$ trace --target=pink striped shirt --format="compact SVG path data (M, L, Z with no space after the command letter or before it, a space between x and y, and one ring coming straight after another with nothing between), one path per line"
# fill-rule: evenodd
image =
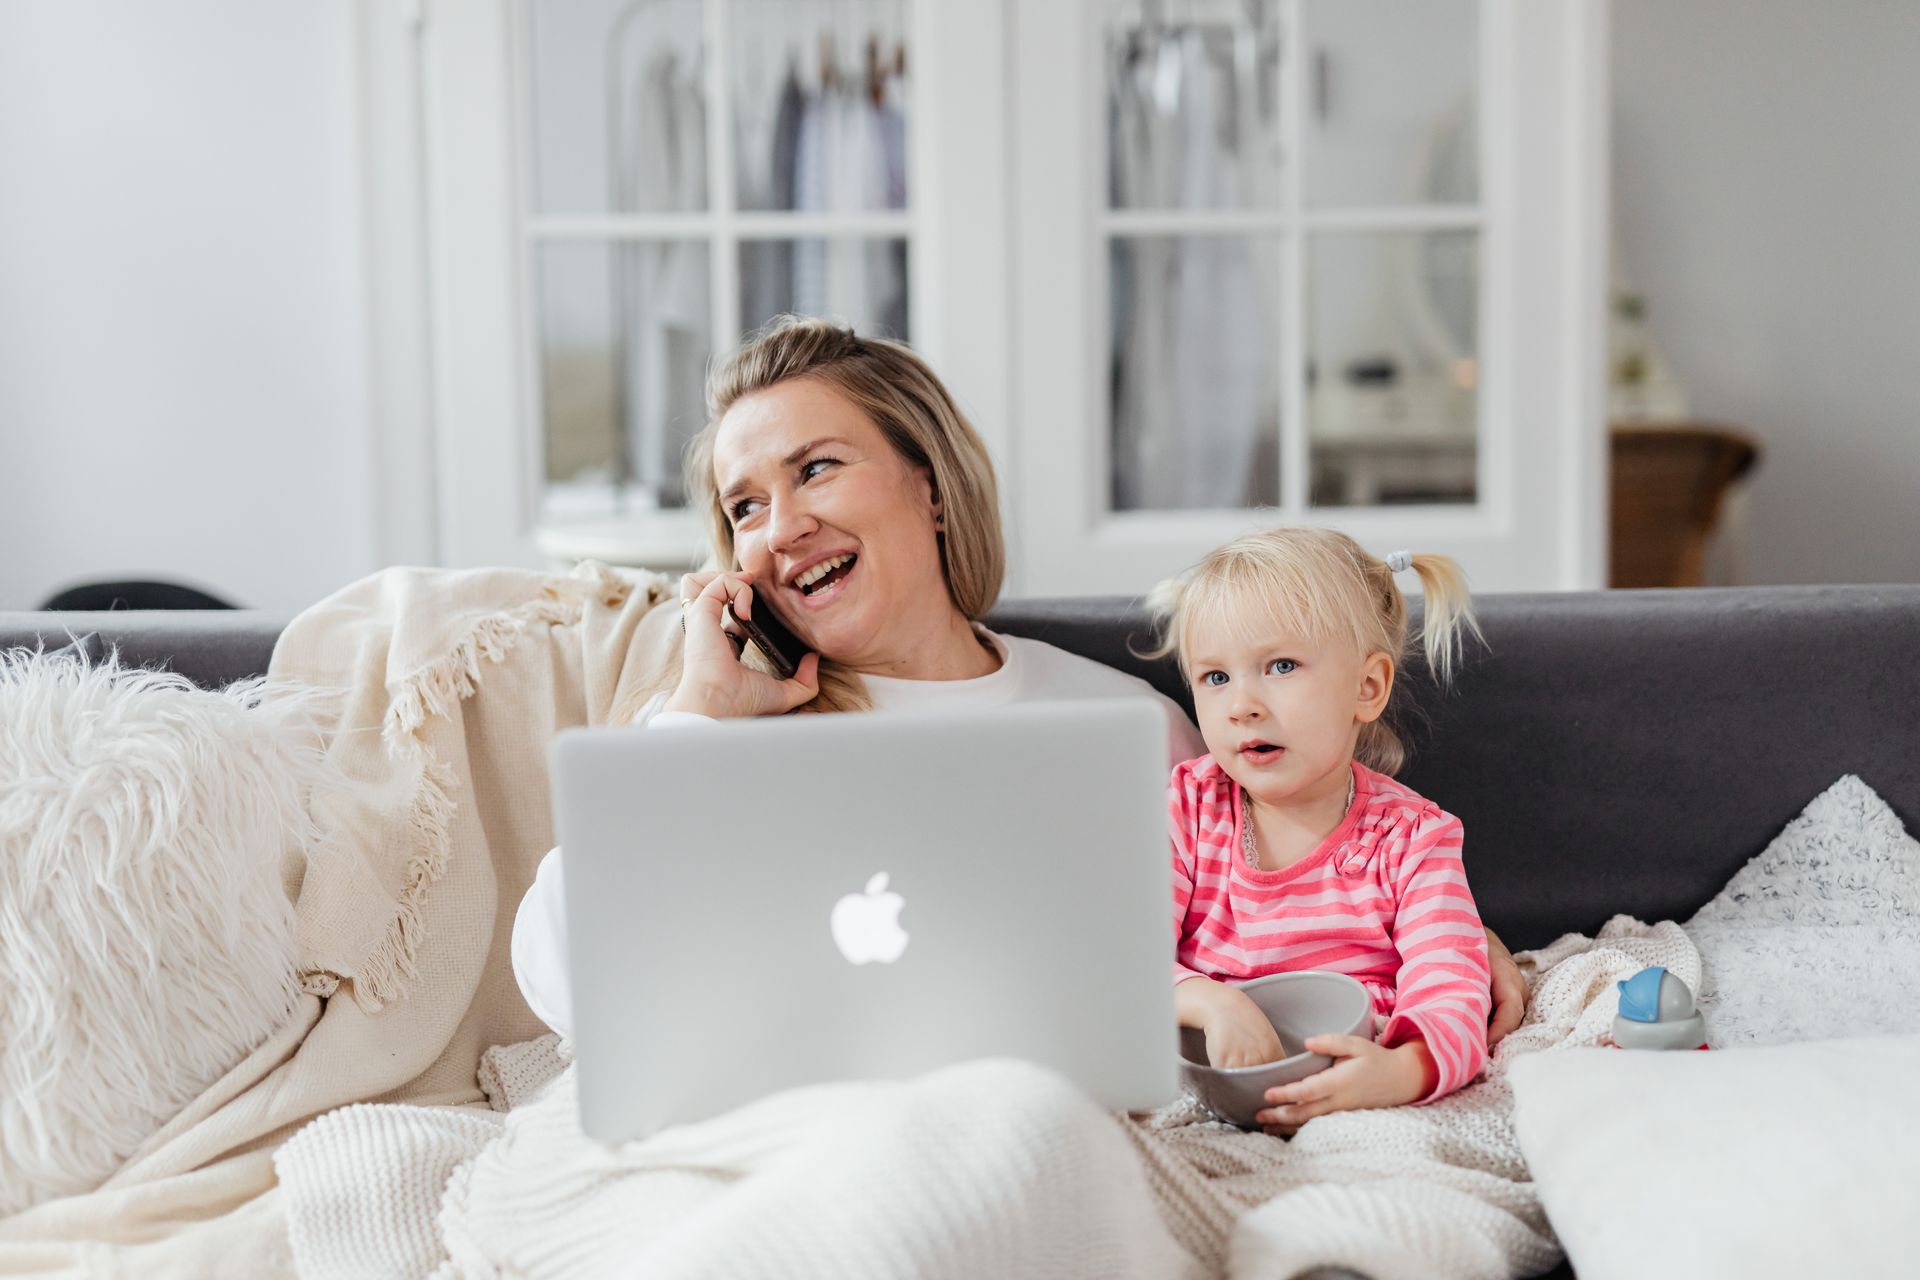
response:
M1485 1065L1491 978L1483 927L1464 874L1461 822L1401 784L1354 761L1355 800L1344 820L1309 856L1276 871L1254 870L1242 854L1243 791L1210 755L1180 764L1173 772L1170 799L1174 874L1175 982L1201 975L1230 983L1281 972L1328 969L1358 978L1373 996L1381 1045L1389 1047L1422 1036L1438 1069L1438 1084L1424 1101L1432 1101L1472 1081Z

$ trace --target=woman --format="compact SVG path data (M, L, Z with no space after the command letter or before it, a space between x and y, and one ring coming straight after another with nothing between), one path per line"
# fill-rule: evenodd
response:
M983 443L926 363L901 344L864 338L822 320L790 320L749 342L708 380L709 422L689 452L689 485L709 520L716 570L687 575L680 586L685 638L680 664L630 710L633 721L663 728L684 717L735 717L792 712L991 706L1032 699L1137 696L1156 698L1167 714L1172 763L1204 755L1205 745L1181 708L1139 679L1041 642L997 635L979 624L999 594L1005 562L996 481ZM535 1014L564 1035L572 1029L559 849L547 854L516 918L512 952L516 979ZM725 606L748 618L760 600L771 606L811 650L790 679L778 679L750 649L744 658ZM1495 1004L1490 1043L1520 1023L1525 985L1504 946L1489 932Z

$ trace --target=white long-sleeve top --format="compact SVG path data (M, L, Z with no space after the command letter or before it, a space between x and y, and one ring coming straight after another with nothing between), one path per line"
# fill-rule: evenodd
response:
M1028 701L1093 699L1132 696L1155 698L1167 713L1170 765L1205 754L1205 746L1195 727L1178 705L1140 679L1042 642L980 630L983 638L1000 654L1001 667L987 675L967 680L941 681L864 676L876 712L985 708ZM571 1038L572 1009L561 851L557 846L545 855L515 917L511 957L516 980L532 1011L557 1032ZM663 730L674 724L705 719L688 713L661 713L667 695L660 694L644 706L634 722Z

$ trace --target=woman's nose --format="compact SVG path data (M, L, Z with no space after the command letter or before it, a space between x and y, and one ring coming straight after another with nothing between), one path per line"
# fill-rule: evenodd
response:
M771 499L767 527L769 549L777 553L788 550L818 528L818 522L806 511L804 503L796 498L777 498Z

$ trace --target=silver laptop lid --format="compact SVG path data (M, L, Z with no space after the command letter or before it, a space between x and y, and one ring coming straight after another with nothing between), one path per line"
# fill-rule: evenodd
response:
M582 1125L588 1134L611 1142L715 1115L773 1091L826 1080L904 1077L970 1058L1014 1055L1057 1069L1108 1107L1155 1107L1176 1095L1164 712L1149 699L1027 704L973 712L805 715L682 726L567 731L553 745L556 816L563 854Z

